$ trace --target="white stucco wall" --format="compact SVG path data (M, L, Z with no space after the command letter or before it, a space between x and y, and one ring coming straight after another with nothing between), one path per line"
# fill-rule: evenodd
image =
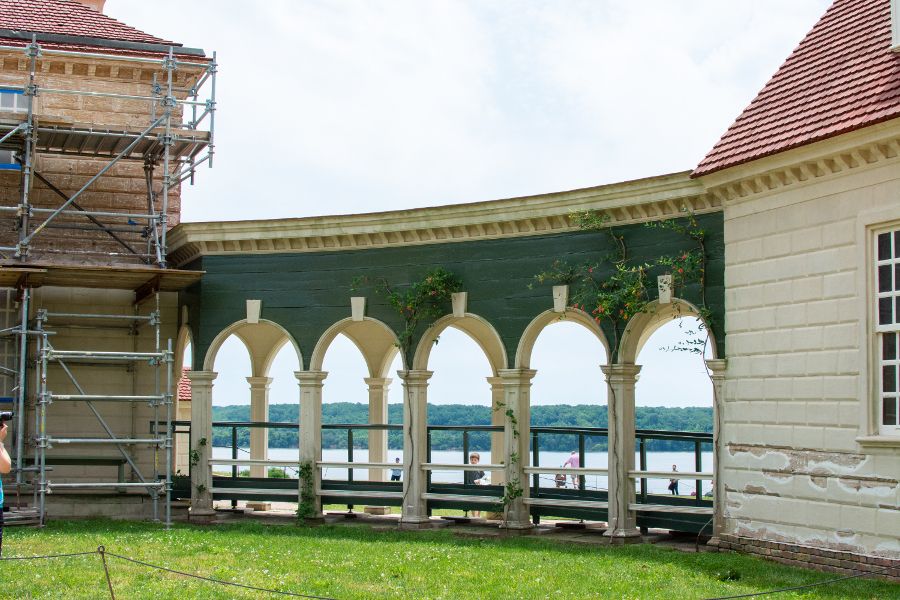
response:
M885 146L885 155L863 153L854 159L850 153L835 166L827 162L803 172L772 180L762 177L725 203L727 375L723 434L727 450L721 458L726 490L726 532L746 537L900 558L900 441L862 444L858 440L873 435L875 397L870 366L867 286L873 288L867 273L865 224L900 219L900 157ZM738 169L739 173L717 175L714 184L761 174L771 167L784 168L790 156ZM804 151L804 159L818 153L823 156L845 142L838 140Z

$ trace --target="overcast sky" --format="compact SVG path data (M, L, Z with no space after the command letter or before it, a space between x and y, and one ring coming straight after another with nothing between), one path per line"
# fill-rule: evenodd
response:
M220 65L216 167L199 175L197 186L184 191L183 220L194 221L276 218L375 211L476 201L572 189L692 169L826 10L830 0L500 0L462 1L382 0L152 1L107 0L106 13L154 35L217 52ZM535 366L540 368L533 395L537 403L603 402L602 388L585 387L585 381L602 380L598 365L605 360L595 339L568 323L549 328L536 347ZM697 357L657 351L681 334L675 326L650 341L639 388L639 404L710 405L709 386ZM485 402L487 364L463 335L446 334L432 355L432 400ZM338 340L327 356L326 400L364 400L361 360L347 340ZM222 349L215 403L246 402L242 350L236 342ZM285 351L274 366L273 402L296 399L295 358Z

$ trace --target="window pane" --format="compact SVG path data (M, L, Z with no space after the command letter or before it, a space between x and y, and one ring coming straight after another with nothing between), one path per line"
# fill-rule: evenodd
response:
M882 392L897 392L897 380L896 375L897 367L893 365L885 365L882 369L883 372L882 377Z
M894 231L894 258L900 258L900 230Z
M891 234L889 233L878 234L877 246L878 244L878 260L888 260L891 256Z
M896 360L897 356L897 334L893 333L887 333L882 336L882 361Z
M892 298L879 298L879 324L892 324Z
M878 268L878 292L889 292L893 290L892 273L891 265L883 265Z
M898 422L897 417L897 398L884 398L882 401L882 417L883 415L882 424L885 425L897 425Z
M894 291L900 291L900 261L894 265Z
M7 93L0 93L0 109L8 110L12 110L14 106L14 95Z

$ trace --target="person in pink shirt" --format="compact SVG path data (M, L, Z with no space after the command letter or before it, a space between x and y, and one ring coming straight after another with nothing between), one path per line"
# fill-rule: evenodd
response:
M577 451L572 451L570 455L563 465L564 468L568 467L575 468L580 468L580 460ZM577 488L578 475L572 474L571 478L573 485L573 487Z

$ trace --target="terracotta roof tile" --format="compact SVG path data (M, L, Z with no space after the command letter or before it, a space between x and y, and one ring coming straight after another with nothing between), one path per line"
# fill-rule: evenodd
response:
M183 367L182 375L177 384L177 401L191 401L192 394L191 387L191 382L186 375L190 368L188 367Z
M0 28L65 35L94 37L112 40L171 45L181 45L148 34L92 9L74 0L0 0Z
M695 177L734 166L900 116L900 53L891 52L891 29L890 0L835 0L830 8L694 171Z

